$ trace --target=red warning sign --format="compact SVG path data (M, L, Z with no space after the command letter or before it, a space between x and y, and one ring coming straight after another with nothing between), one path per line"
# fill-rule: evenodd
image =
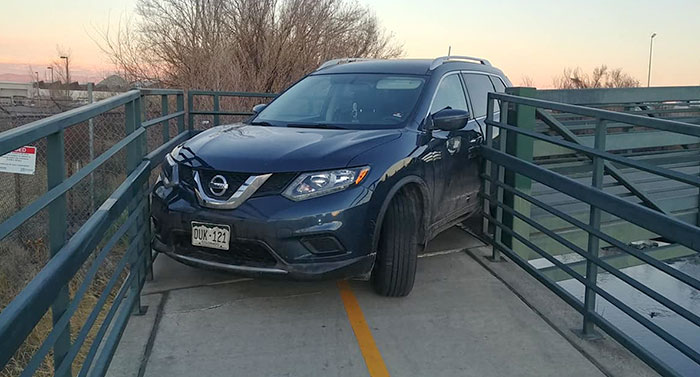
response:
M33 146L24 146L6 154L0 157L0 172L24 174L34 174L36 166L36 155L37 149Z

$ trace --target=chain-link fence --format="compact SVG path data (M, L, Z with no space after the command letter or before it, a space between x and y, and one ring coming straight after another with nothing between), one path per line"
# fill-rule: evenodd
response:
M49 259L48 225L49 221L48 211L46 207L30 218L0 241L0 309L5 307L45 265ZM68 128L64 131L65 155L65 176L70 177L125 137L124 108L120 107L99 115L87 121ZM66 192L66 206L67 238L71 237L112 193L126 177L125 152L119 152ZM36 148L36 167L33 174L0 173L0 222L6 221L47 192L47 179L49 163L47 156L47 138L41 138L30 144ZM35 121L82 106L85 102L45 99L0 104L0 133ZM38 329L35 336L40 337L42 330ZM114 253L114 259L118 258L120 253Z

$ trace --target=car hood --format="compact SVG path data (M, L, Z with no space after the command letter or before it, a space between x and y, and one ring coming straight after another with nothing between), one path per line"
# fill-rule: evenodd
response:
M402 132L396 129L362 130L344 130L256 126L241 124L235 124L215 127L200 133L185 143L180 151L179 160L187 159L193 167L204 167L216 170L255 173L266 173L300 171L312 171L347 167L348 163L355 157L365 151L398 138Z

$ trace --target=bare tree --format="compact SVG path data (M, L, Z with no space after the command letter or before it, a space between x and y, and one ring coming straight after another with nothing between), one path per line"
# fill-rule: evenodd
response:
M565 68L562 75L558 76L553 79L553 84L555 88L562 89L576 89L599 88L639 87L639 81L630 75L623 72L621 68L610 70L605 64L595 68L590 75L584 72L578 67L574 69L570 68Z
M529 76L525 75L522 75L521 78L520 82L520 86L525 87L535 87L533 79Z
M120 73L130 81L188 88L250 90L272 92L279 91L312 70L325 60L342 57L387 58L401 56L402 48L394 43L392 35L386 33L370 10L351 0L137 0L135 18L121 19L116 30L102 30L100 45L110 57Z

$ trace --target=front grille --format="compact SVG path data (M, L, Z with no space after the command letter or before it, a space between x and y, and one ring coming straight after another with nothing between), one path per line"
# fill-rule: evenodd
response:
M227 172L201 169L197 169L202 188L208 196L221 199L227 199L251 176L257 174L251 173L245 173ZM274 173L251 197L256 197L280 194L286 187L299 173ZM180 164L179 169L179 178L182 183L192 188L197 187L194 177L195 170L185 164ZM209 188L209 182L215 175L221 175L226 178L229 187L222 195L214 195Z
M241 240L231 240L229 246L229 250L222 250L191 246L191 234L178 234L175 239L178 254L212 262L235 265L270 267L275 266L277 262L268 249L263 243L257 241Z

